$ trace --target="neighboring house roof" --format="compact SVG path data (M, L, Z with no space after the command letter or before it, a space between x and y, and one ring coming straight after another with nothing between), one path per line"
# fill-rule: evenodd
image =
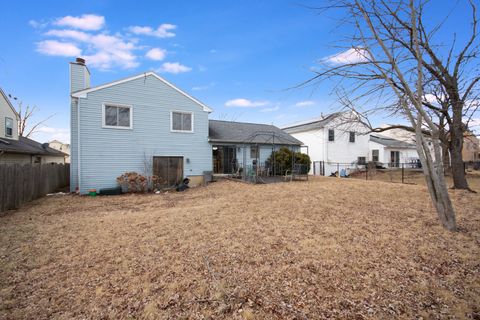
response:
M302 145L302 142L296 139L276 126L264 124L237 122L216 120L209 120L209 139L211 142L228 143L270 144L274 143L278 144L293 145Z
M0 152L13 153L17 153L37 155L65 156L68 155L58 150L52 148L47 145L49 144L42 144L31 139L20 136L18 140L10 139L0 139Z
M17 112L11 103L8 97L5 93L1 88L0 86L0 94L2 95L9 106L15 114L17 117L18 119L18 115L19 116Z
M203 103L196 99L191 96L152 71L148 72L145 72L137 75L122 79L86 89L77 91L72 93L70 96L80 98L85 98L88 93L92 92L113 86L137 79L148 76L153 76L167 85L193 101L202 107L204 111L208 112L212 112L213 110Z
M390 148L415 148L417 147L413 144L402 141L387 137L379 135L370 135L370 141L378 143Z
M322 116L288 125L280 127L287 132L292 133L306 131L323 128L329 123L336 118L342 114L342 112L336 112L326 116Z

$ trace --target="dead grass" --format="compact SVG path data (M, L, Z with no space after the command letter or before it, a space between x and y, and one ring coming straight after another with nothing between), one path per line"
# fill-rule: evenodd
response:
M370 318L479 318L480 308L480 195L461 191L451 191L458 214L459 233L450 233L439 227L424 187L353 179L317 178L310 181L270 185L250 185L226 181L180 193L141 196L131 195L93 198L73 196L44 198L0 218L0 319L102 319L138 318L151 319L310 319L333 318L355 319Z

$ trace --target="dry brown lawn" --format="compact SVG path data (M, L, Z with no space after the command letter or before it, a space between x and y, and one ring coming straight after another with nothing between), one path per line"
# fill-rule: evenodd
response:
M267 185L248 185L237 182L223 181L182 193L155 195L130 195L94 198L75 196L46 197L0 217L0 319L286 319L434 318L480 318L480 195L461 191L450 191L458 214L459 233L449 233L439 226L424 186L352 179L316 178L309 181Z

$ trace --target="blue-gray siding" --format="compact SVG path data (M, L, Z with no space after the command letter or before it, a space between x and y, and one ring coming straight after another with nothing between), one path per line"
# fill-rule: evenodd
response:
M128 171L144 172L144 158L150 159L154 156L184 156L184 176L202 175L204 170L212 170L212 149L208 142L208 113L204 111L202 107L187 97L168 86L153 76L147 76L88 93L87 98L79 98L80 108L80 193L86 193L90 189L97 189L116 186L116 177ZM131 105L133 113L133 129L120 129L102 128L102 107L103 103ZM194 112L194 133L178 133L170 131L170 112L175 110L182 111ZM77 161L76 124L76 113L72 104L72 183L78 182L75 177Z

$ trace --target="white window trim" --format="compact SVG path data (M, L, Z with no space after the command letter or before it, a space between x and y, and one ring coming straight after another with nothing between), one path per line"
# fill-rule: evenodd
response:
M14 123L13 118L7 117L6 116L4 122L5 128L4 126L5 136L7 137L11 137L9 138L13 137L14 133ZM11 125L12 123L11 129L12 133L10 134L11 135L7 134L7 119L11 120Z
M194 133L194 112L180 111L175 110L171 110L170 113L170 132L181 133ZM174 130L173 127L173 113L190 114L191 116L191 129L190 131L182 130Z
M133 129L133 106L131 105L120 104L114 103L103 103L102 106L102 128L112 129L131 130ZM119 126L110 126L105 124L105 112L106 106L112 106L116 107L129 108L130 112L130 125L129 127Z

